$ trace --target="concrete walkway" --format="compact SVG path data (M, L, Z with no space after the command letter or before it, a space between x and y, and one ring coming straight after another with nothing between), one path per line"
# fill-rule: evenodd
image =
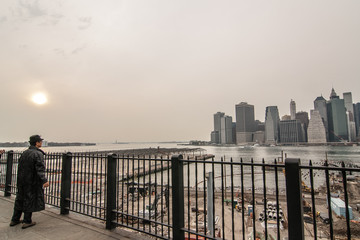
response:
M52 207L47 205L44 211L34 213L32 218L37 224L34 226L26 229L22 229L21 224L11 227L9 225L13 210L14 198L0 197L0 240L6 239L29 240L47 240L45 239L58 240L62 239L65 240L89 240L94 239L98 240L119 239L129 240L134 239L151 239L146 235L117 228L111 231L105 229L105 224L95 219L71 212L69 215L59 215L59 208Z

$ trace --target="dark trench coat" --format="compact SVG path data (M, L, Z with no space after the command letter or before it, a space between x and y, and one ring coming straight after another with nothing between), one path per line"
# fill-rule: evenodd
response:
M19 159L18 167L17 186L18 190L15 202L14 208L21 211L26 212L33 212L40 211L45 209L45 205L43 184L47 182L45 175L44 152L38 148L34 146L30 146L21 156Z

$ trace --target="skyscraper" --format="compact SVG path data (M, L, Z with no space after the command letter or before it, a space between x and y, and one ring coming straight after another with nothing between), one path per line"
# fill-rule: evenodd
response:
M333 99L339 99L339 97L336 93L334 89L335 88L332 88L330 96L330 100Z
M217 144L219 144L221 141L221 118L224 117L225 113L221 112L218 112L214 114L214 130L211 134L211 142Z
M296 118L296 105L295 100L294 102L291 98L290 107L290 112L291 120L295 120Z
M343 93L344 103L346 110L350 112L350 121L354 121L354 111L352 97L352 93L350 92L345 92L347 93Z
M349 142L353 142L356 141L356 125L354 121L351 121L351 118L353 118L353 116L350 111L347 111L346 114L347 118L348 134L348 138Z
M354 116L356 127L356 128L357 137L360 137L360 102L359 102L355 104L354 105Z
M221 130L220 135L221 139L220 140L221 144L231 144L233 143L232 128L232 117L230 116L223 116L221 119Z
M218 112L214 114L214 131L211 132L211 142L217 144L229 144L233 143L233 135L232 130L233 126L232 125L232 117L230 116L224 115L226 114L222 112Z
M321 97L317 97L314 101L314 110L318 111L320 115L323 120L325 128L326 134L326 138L328 142L329 140L328 123L327 109L326 100L322 97L324 96L319 96Z
M247 102L240 102L242 103L236 105L235 107L236 113L236 135L237 143L243 143L252 142L253 140L252 135L253 137L253 132L255 131L254 127L255 125L254 106L246 103Z
M344 101L344 100L339 98L336 94L334 89L333 88L330 96L330 100L327 103L327 109L329 128L329 141L332 142L344 141L348 140L348 128L346 112Z
M303 132L301 124L299 120L281 120L279 124L280 138L280 142L283 143L287 143L292 144L300 142L304 142L304 139Z
M345 109L346 109L347 118L348 132L349 140L350 142L355 141L356 141L356 125L354 117L354 109L353 105L352 96L351 92L345 92L347 93L343 93Z
M267 108L266 106L265 121L265 142L269 144L274 144L278 142L279 138L279 123L280 119L279 118L279 114L277 106L268 106Z
M309 121L308 112L300 111L302 112L297 112L296 115L296 120L299 120L301 124L303 134L302 132L302 134L304 137L304 141L307 142L307 130L309 123Z
M326 132L323 119L318 110L311 110L310 113L311 118L310 119L307 134L308 132L308 142L311 143L327 143Z

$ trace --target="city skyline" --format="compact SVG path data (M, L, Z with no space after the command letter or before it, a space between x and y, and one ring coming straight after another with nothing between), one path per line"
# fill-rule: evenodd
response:
M298 102L294 99L290 99L288 103L287 102L288 107L288 111L286 113L286 110L282 112L283 114L279 113L281 112L279 107L277 106L279 105L274 105L272 106L276 107L279 114L280 121L282 117L287 117L291 118L291 112L292 104L295 104L297 107ZM297 113L306 112L309 114L309 119L310 117L310 111L314 109L314 101L318 100L319 98L323 98L325 99L325 103L330 100L331 90L328 98L322 94L318 96L314 97L315 98L311 101L310 102L312 106L307 110L302 110L304 109L299 110L298 111L296 106L295 109L295 116ZM256 117L256 113L255 116L255 120L260 120L258 121L264 122L266 118L266 110L268 107L272 107L271 105L264 107L264 119L260 119ZM256 109L256 105L246 101L240 103L243 103L250 104L254 106L254 109ZM220 111L218 112L222 112L230 116L232 116L232 115L227 113L227 112L218 110ZM360 101L358 102L353 101L352 103L356 105L358 103L360 103ZM342 94L349 93L351 94L352 92L347 91ZM287 104L282 103L281 105L283 106ZM237 105L239 104L235 104L235 110ZM338 92L336 89L334 90L337 92ZM354 110L354 105L353 108ZM234 116L236 115L235 113Z
M294 99L297 111L311 111L315 97L322 95L327 99L332 86L338 93L353 92L353 102L360 102L360 96L353 89L360 89L360 73L358 67L360 60L360 14L360 1L341 2L333 0L322 0L314 2L242 1L229 0L226 4L213 0L186 1L144 0L135 1L125 0L86 1L54 0L3 0L0 8L1 46L0 63L2 67L0 74L1 83L0 106L1 111L0 142L25 142L31 134L40 134L46 139L57 142L132 142L208 140L213 124L211 117L217 110L235 117L234 105L244 101L254 105L255 118L264 121L266 106L278 106L280 116L289 113L289 100Z
M327 101L322 95L315 98L313 102L313 107L310 111L310 117L308 111L296 111L296 102L291 98L289 108L290 115L286 114L280 118L279 111L277 106L267 106L265 110L266 113L264 122L256 120L254 112L254 105L243 102L235 105L236 119L229 133L225 133L225 118L225 113L221 112L214 113L214 127L211 133L211 138L210 142L214 144L230 144L234 143L242 145L242 144L255 143L272 145L277 143L286 144L295 144L308 142L314 144L323 144L327 142L354 142L359 141L360 137L359 126L360 112L359 110L360 102L357 103L352 101L352 92L343 92L343 100L337 93L333 87ZM221 136L229 136L229 141L224 141L220 140ZM232 119L231 115L226 118Z

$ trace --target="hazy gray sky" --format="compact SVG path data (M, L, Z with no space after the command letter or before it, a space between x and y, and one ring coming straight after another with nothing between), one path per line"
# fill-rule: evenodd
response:
M101 0L2 0L0 6L0 67L1 91L0 96L1 112L0 141L26 141L31 134L40 133L49 141L81 141L98 142L129 141L209 140L213 125L213 114L220 110L234 117L235 105L243 101L255 105L256 118L264 122L265 106L277 105L281 115L288 114L290 100L295 99L298 110L309 111L313 106L313 99L322 94L328 100L332 86L341 97L343 92L352 91L354 102L360 102L360 1L319 0L297 1L243 1L183 0L179 1L159 0ZM31 101L32 95L38 92L45 93L49 101L39 106Z

